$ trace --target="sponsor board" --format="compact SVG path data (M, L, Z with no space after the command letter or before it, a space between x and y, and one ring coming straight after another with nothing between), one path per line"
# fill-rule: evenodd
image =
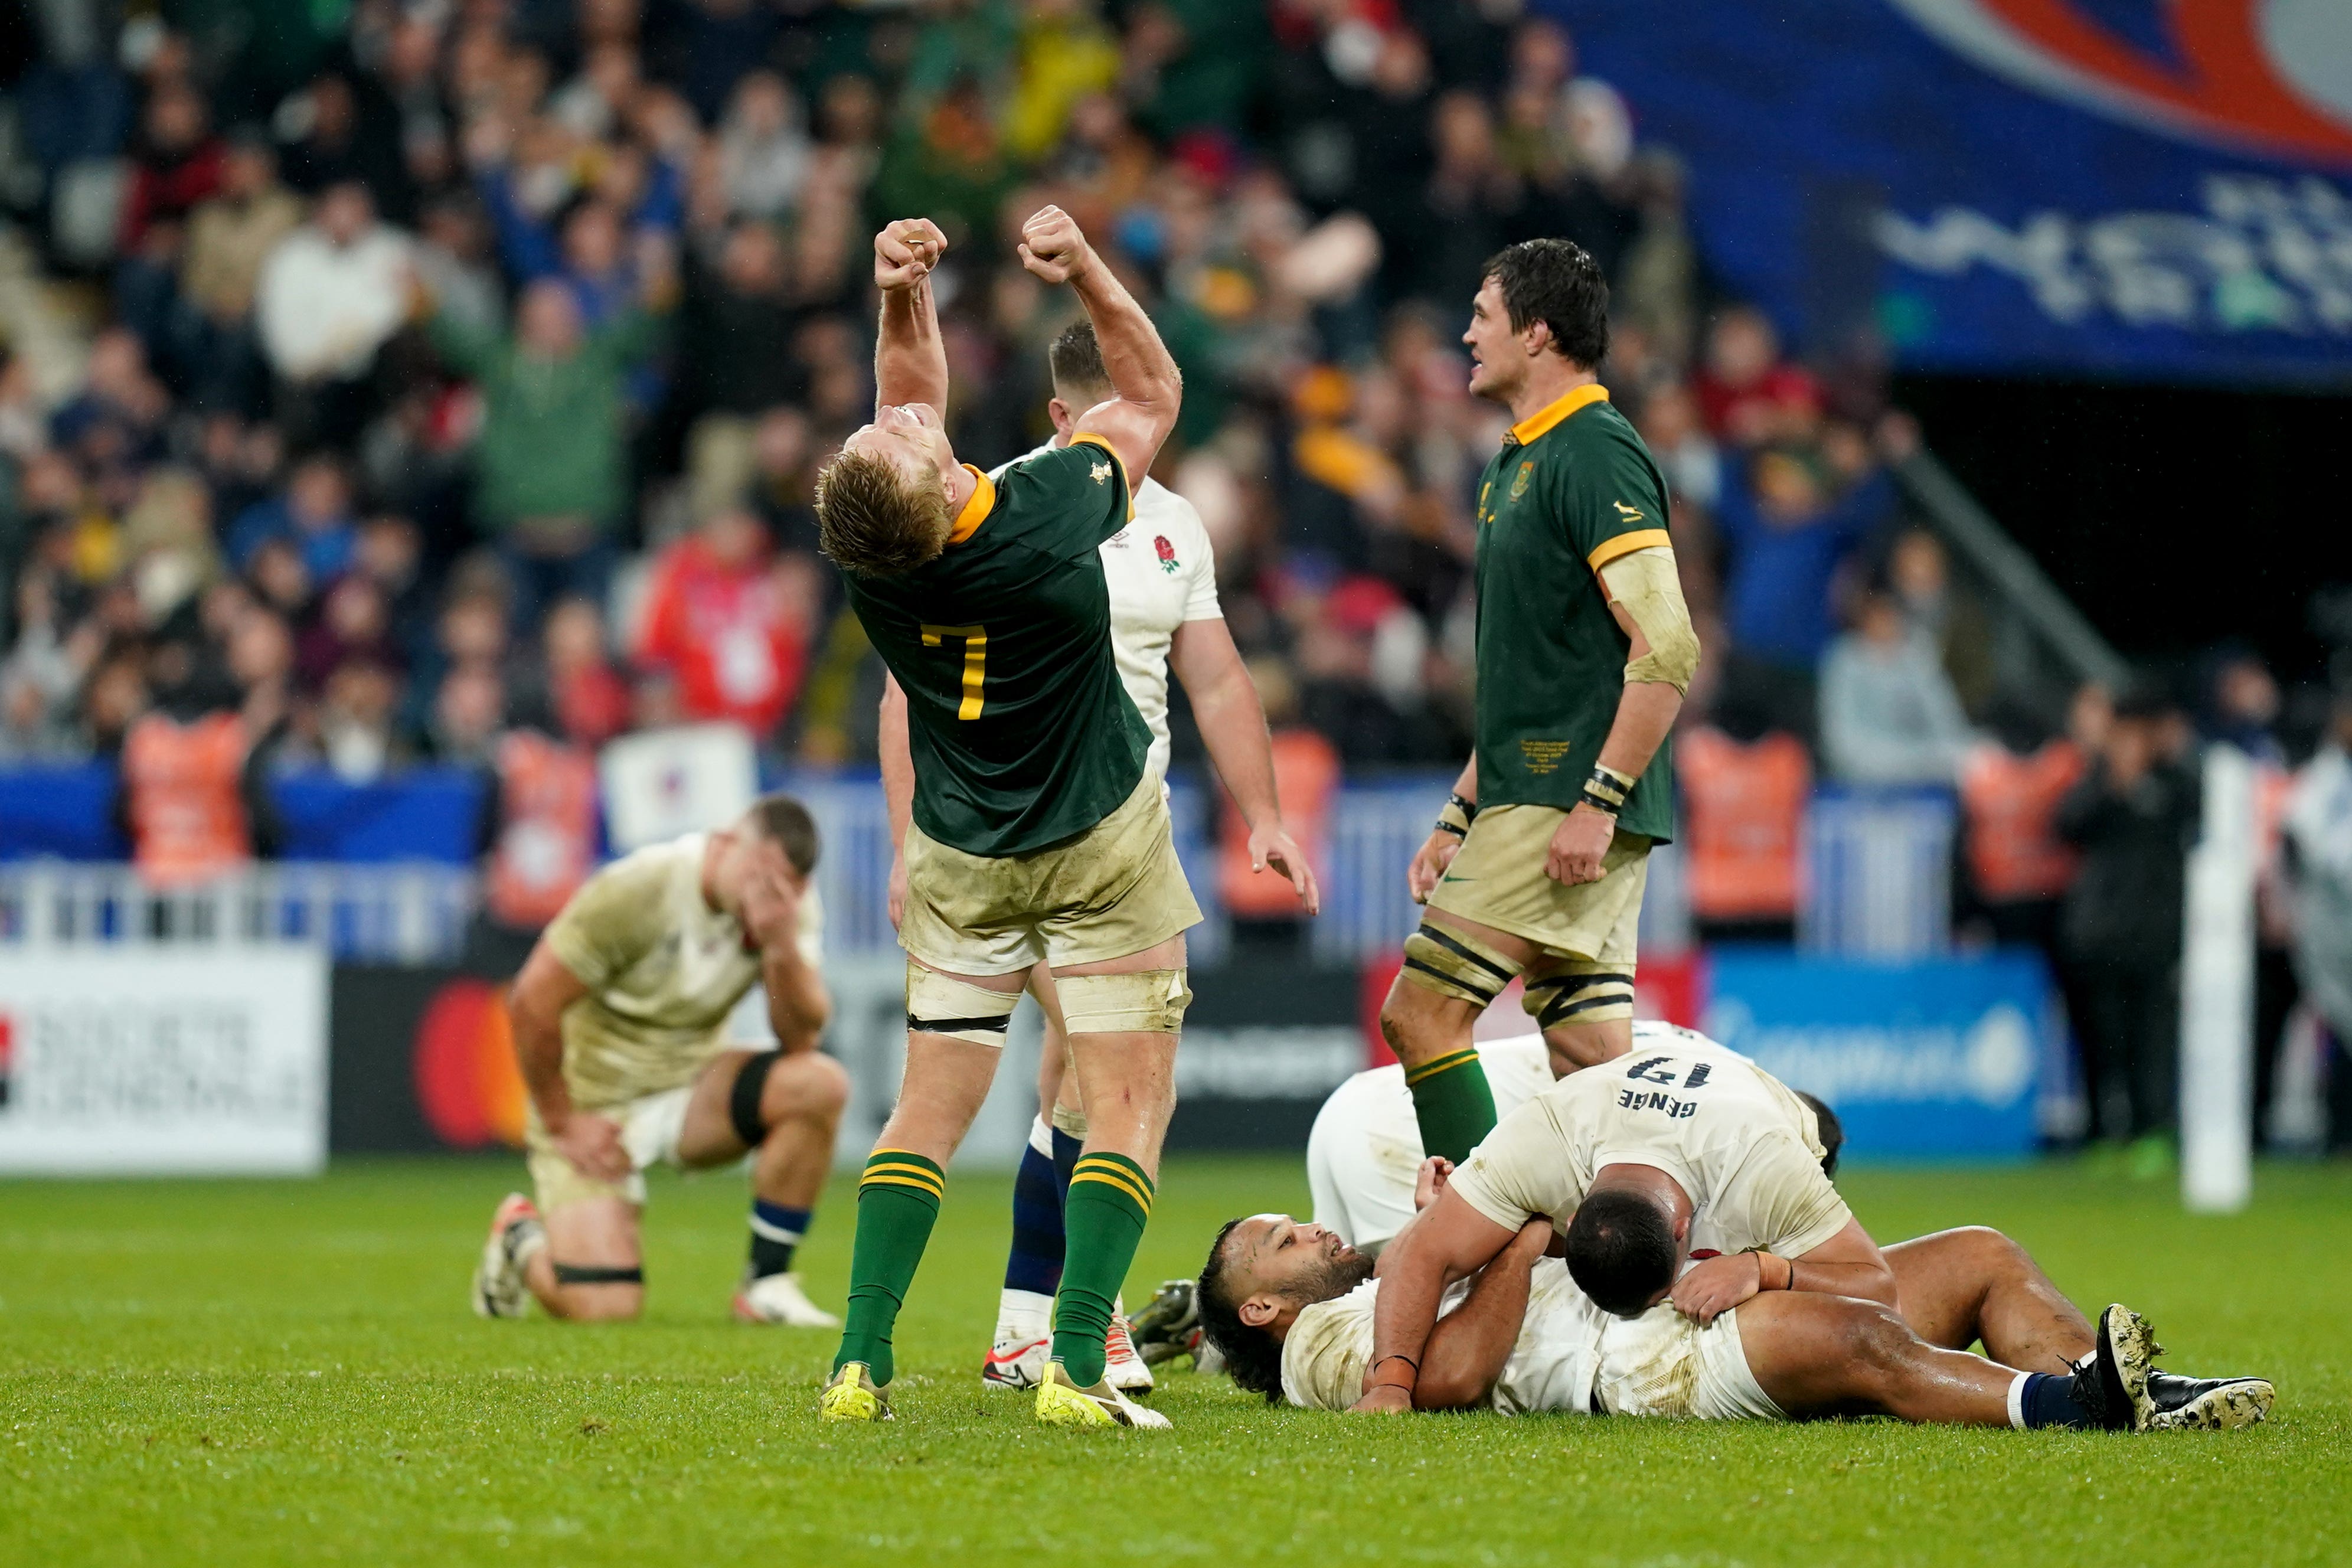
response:
M2022 952L1894 965L1800 957L1780 951L1725 949L1710 960L1711 994L1700 1026L1707 1035L1748 1056L1790 1087L1818 1095L1837 1111L1856 1160L2023 1157L2036 1149L2038 1093L2055 1023L2053 990L2040 957Z
M210 950L13 951L0 957L0 1172L56 1173L310 1173L323 1168L328 1150L327 957L321 950L287 947L224 947Z

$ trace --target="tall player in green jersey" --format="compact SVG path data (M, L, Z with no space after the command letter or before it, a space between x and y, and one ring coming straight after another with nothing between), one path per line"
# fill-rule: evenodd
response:
M1173 1058L1188 993L1183 932L1200 918L1176 858L1159 782L1146 766L1149 731L1118 679L1110 636L1110 603L1097 549L1130 519L1132 487L1148 470L1178 413L1181 379L1150 322L1066 214L1048 206L1024 226L1021 260L1046 283L1070 285L1094 324L1113 395L1079 418L1068 444L1015 463L997 481L957 461L940 421L949 385L929 279L945 240L926 220L893 222L875 240L882 315L877 356L877 413L820 477L816 505L822 546L845 571L851 605L904 692L916 785L905 843L908 1055L901 1093L862 1180L845 1334L819 1410L826 1420L887 1417L895 1319L937 1217L947 1163L986 1096L1026 973L1042 960L1051 967L1089 1127L1065 1205L1066 1253L1049 1360L1037 1384L1036 1415L1050 1426L1167 1426L1105 1384L1105 1342L1115 1299L1148 1220L1161 1142L1173 1104Z
M1566 1073L1630 1049L1636 931L1649 849L1673 832L1670 733L1698 656L1667 530L1665 484L1648 451L1596 378L1608 347L1607 287L1591 258L1571 242L1546 238L1512 246L1490 259L1464 339L1473 353L1472 393L1507 405L1516 421L1482 477L1477 499L1475 752L1408 875L1414 896L1428 908L1381 1013L1382 1030L1404 1067L1426 1150L1461 1162L1495 1122L1494 1104L1471 1037L1475 1018L1517 974L1526 973L1525 1006L1544 1031L1555 1072Z

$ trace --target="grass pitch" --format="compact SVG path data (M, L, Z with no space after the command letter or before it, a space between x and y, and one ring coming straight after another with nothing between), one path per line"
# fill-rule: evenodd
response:
M1007 1180L958 1176L899 1331L898 1422L877 1428L819 1427L813 1415L831 1335L734 1326L725 1310L743 1249L743 1186L733 1177L656 1183L648 1226L648 1319L606 1329L473 1320L464 1288L486 1218L520 1162L346 1163L321 1182L9 1183L0 1198L0 1563L821 1564L1346 1562L1650 1563L2341 1563L2352 1554L2352 1357L2343 1329L2352 1254L2352 1168L2266 1168L2252 1211L2230 1220L2184 1218L2169 1190L2053 1167L1994 1173L1850 1173L1842 1184L1873 1233L1887 1240L1969 1221L2009 1229L2087 1307L2119 1298L2151 1314L2181 1370L2266 1373L2281 1389L2272 1422L2248 1434L2131 1437L1916 1429L1877 1421L1801 1426L1461 1415L1370 1423L1266 1407L1218 1381L1172 1374L1156 1401L1178 1424L1171 1435L1037 1430L1024 1399L979 1390L1007 1222ZM1213 1225L1237 1212L1307 1203L1297 1161L1171 1162L1129 1298L1196 1265ZM852 1194L837 1185L803 1256L814 1296L837 1306L845 1288Z

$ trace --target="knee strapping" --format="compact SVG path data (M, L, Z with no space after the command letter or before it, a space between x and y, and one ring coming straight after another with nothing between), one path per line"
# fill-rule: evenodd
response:
M907 1026L910 1031L935 1034L983 1046L1004 1047L1010 1019L1018 1001L1018 992L997 992L908 963L906 998Z
M1403 976L1410 982L1442 995L1467 1001L1482 1009L1490 1005L1524 966L1465 933L1423 922L1403 945Z
M554 1263L551 1267L556 1282L562 1285L644 1284L644 1272L642 1267L586 1266Z
M1084 1109L1065 1106L1057 1101L1052 1108L1050 1113L1050 1126L1066 1136L1083 1141L1087 1134L1088 1123Z
M1543 1030L1565 1024L1586 1025L1632 1018L1633 1012L1633 978L1631 973L1611 970L1599 963L1580 963L1527 981L1523 1006Z
M740 1066L730 1087L729 1100L729 1118L739 1140L751 1148L757 1148L764 1142L768 1130L762 1111L763 1091L770 1074L783 1056L782 1050L771 1050L748 1057Z
M1126 973L1057 976L1055 981L1068 1033L1178 1033L1192 995L1183 968L1143 970Z

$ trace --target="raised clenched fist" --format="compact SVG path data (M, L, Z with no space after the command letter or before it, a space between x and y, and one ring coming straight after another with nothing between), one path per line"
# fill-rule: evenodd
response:
M912 289L926 279L948 247L948 241L937 225L925 218L891 220L874 237L876 286L887 292Z
M1067 283L1093 261L1093 252L1074 219L1057 206L1049 205L1039 210L1024 224L1019 254L1024 265L1032 274L1051 284Z

